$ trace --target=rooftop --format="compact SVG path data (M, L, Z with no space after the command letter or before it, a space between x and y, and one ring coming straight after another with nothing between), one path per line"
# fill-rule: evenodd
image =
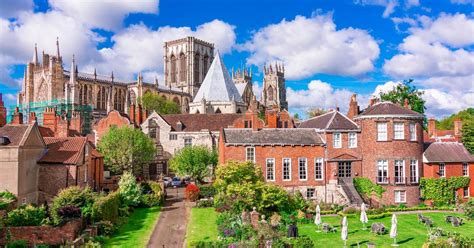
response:
M474 156L469 153L462 143L456 142L435 142L431 143L425 143L424 160L429 163L450 162L474 162Z
M86 145L87 137L44 137L44 140L47 146L48 150L46 154L37 162L39 163L64 164L77 164L79 161Z
M224 129L224 140L227 145L241 145L245 144L252 145L323 145L324 143L318 133L313 129L283 129L279 128L275 129L261 129L257 131L250 129L244 129L231 128L227 129Z
M182 131L187 132L193 132L205 130L214 131L218 131L222 128L226 128L233 125L234 121L239 118L243 116L242 114L173 114L169 115L162 115L162 118L172 127L173 131L177 131L177 123L180 122L184 125Z
M412 110L391 102L385 101L383 102L377 103L363 110L359 115L355 117L356 119L360 118L376 116L399 116L417 118L423 118L425 117L421 114Z
M304 121L300 122L298 128L311 128L323 130L358 130L359 128L356 123L355 123L344 115L338 111L334 110L329 112L309 119Z
M28 128L31 126L27 124L8 124L0 128L0 137L5 136L3 137L8 137L10 143L3 146L20 146L25 136L28 132Z

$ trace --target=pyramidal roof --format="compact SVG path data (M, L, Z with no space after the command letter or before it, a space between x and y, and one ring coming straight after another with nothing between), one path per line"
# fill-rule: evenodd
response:
M204 99L207 101L231 101L242 102L242 99L234 83L231 78L229 73L224 64L220 56L219 52L217 52L211 65L193 101L195 103L197 103Z

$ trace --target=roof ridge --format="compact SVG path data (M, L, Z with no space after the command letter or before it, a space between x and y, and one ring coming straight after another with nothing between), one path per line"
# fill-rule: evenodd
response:
M336 116L338 111L337 110L333 112L333 116L331 118L328 122L325 128L326 129L328 129L330 125L333 121L335 117Z

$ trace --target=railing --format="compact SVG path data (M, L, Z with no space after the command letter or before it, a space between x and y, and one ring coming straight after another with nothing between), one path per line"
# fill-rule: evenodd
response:
M410 177L410 183L413 184L418 184L419 182L419 178L417 177Z
M405 184L406 182L406 177L395 177L394 183L397 184Z
M389 184L389 177L376 177L376 180L377 184Z

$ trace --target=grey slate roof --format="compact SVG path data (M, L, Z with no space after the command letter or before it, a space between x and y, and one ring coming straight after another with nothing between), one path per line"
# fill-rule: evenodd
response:
M332 111L310 119L304 121L299 124L298 128L311 128L323 130L357 130L360 128L354 122L349 119L344 115L338 111Z
M28 130L29 126L28 124L8 124L0 128L0 136L4 136L9 138L10 142L7 146L18 146L20 145Z
M211 65L193 101L195 103L199 103L203 98L207 101L216 101L229 102L231 101L242 102L241 96L230 76L228 71L225 66L220 56L219 52L217 52Z
M377 103L367 108L360 113L356 118L367 116L382 115L398 115L409 116L419 118L423 118L423 115L419 113L394 103L386 101L378 103Z
M224 139L226 144L233 144L237 145L241 144L260 145L323 145L323 142L319 134L313 129L301 129L295 128L281 129L283 128L275 129L262 129L255 131L251 129L235 128L230 128L228 129L224 129Z
M236 87L241 97L242 97L246 87L249 84L247 83L239 83L235 84Z
M427 143L425 147L424 156L425 160L429 163L444 162L474 162L474 156L468 152L462 143L456 142L435 142L431 143Z

